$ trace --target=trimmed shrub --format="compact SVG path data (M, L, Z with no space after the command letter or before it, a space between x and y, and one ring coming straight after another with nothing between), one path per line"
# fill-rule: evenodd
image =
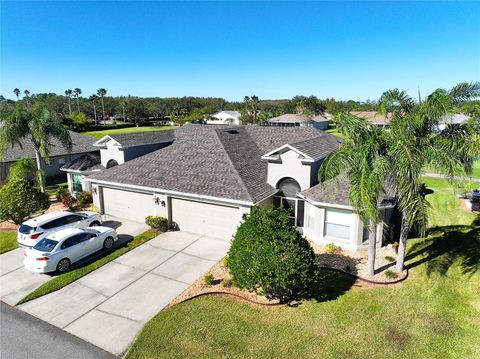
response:
M71 210L76 206L77 202L77 201L70 193L66 193L61 199L62 204L66 207L67 207Z
M327 245L326 243L325 249L326 253L331 254L335 254L340 251L340 247L337 246L333 243L328 243Z
M232 287L233 283L232 279L228 278L227 279L223 279L222 282L221 281L223 287L228 288Z
M214 283L214 278L212 274L208 274L204 276L204 280L205 284L209 285L213 285Z
M16 224L20 224L29 216L37 212L47 210L50 206L50 202L47 195L41 192L36 188L28 184L24 179L18 178L13 178L6 183L0 190L0 220L11 220Z
M63 185L58 185L55 191L55 196L58 201L60 201L64 195L65 196L68 192L69 193L67 188Z
M388 255L384 257L386 261L390 262L394 262L395 260L395 258L391 256L388 256Z
M145 223L151 227L159 230L163 232L167 231L168 229L168 219L160 216L147 216L145 220Z
M304 292L311 283L315 272L315 255L307 240L301 236L291 224L286 210L272 207L253 207L251 213L239 227L232 242L228 255L228 267L234 284L239 287L265 295L270 298L274 298L282 300L288 300Z
M79 194L76 199L77 199L78 203L80 206L84 206L92 203L93 202L93 198L91 193L87 192L83 192Z
M384 272L385 277L389 279L394 279L398 277L398 274L392 270L389 269Z

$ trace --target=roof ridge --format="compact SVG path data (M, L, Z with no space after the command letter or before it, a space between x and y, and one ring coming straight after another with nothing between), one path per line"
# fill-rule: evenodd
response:
M245 191L249 199L253 202L254 200L243 179L231 158L222 141L218 135L218 132L228 130L228 128L224 129L215 129L216 138L217 138L220 143L228 161L233 168L240 182L240 184ZM236 128L234 129L238 131L241 128ZM245 132L250 137L246 130Z

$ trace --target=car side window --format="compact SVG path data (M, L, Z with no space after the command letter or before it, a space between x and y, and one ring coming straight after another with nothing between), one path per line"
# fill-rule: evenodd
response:
M42 228L46 229L50 229L65 225L64 224L65 218L66 217L61 217L41 225Z
M67 239L62 243L61 248L62 250L73 246L73 245L78 244L78 234Z
M65 217L66 224L69 224L77 222L82 220L84 219L80 216L76 215L69 215Z
M92 238L95 237L95 234L91 233L83 233L78 235L78 242L80 243L86 241L87 241Z

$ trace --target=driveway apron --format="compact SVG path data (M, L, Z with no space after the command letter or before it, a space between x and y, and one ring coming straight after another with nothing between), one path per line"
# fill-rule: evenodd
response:
M164 233L58 291L21 305L21 309L45 321L63 329L115 355L119 355L126 351L144 324L208 270L219 260L225 256L229 247L229 241L179 231Z

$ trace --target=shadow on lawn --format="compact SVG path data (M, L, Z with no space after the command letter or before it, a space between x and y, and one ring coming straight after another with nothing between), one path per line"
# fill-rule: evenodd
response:
M473 222L471 226L453 226L435 227L429 230L429 237L424 241L412 245L406 258L407 263L406 268L409 269L425 263L428 275L437 274L446 275L450 267L455 263L460 263L461 269L464 274L471 275L480 270L480 217Z

